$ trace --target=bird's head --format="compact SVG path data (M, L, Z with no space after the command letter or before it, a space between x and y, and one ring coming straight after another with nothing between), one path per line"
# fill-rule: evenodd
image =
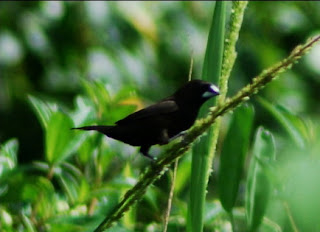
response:
M192 105L199 107L206 101L212 97L219 95L219 88L216 86L208 82L200 80L193 80L188 82L183 86L179 89L178 89L174 95L177 101Z

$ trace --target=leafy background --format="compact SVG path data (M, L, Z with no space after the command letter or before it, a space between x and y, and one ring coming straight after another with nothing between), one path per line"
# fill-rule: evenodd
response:
M130 113L170 94L187 80L191 55L194 59L193 78L200 77L208 30L210 25L213 4L209 2L47 2L0 2L0 141L2 145L0 167L0 199L1 227L6 231L26 230L35 231L91 231L134 182L150 162L139 155L136 149L93 133L75 133L67 129L75 126L97 123L110 124ZM271 131L275 141L279 163L271 167L277 187L291 190L283 195L272 194L273 199L287 199L280 204L274 200L268 216L284 231L294 231L295 226L303 231L318 228L314 218L302 215L316 215L319 210L312 207L320 191L311 187L311 183L317 183L319 174L318 129L320 73L320 46L318 45L291 70L284 73L250 102L254 107L255 112L252 132L261 125ZM320 31L320 2L250 2L246 11L237 47L238 57L229 82L229 96L234 94L265 68L282 59L298 44ZM114 231L158 231L161 227L170 185L170 175L168 174L156 182L134 209L129 212ZM169 228L173 231L183 231L186 215L190 158L187 154L179 165L175 195ZM214 228L218 231L228 228L228 219L223 213L218 198L217 174L219 170L219 156L209 183L207 206L206 230L210 231ZM225 147L233 147L233 139L228 139L229 128L232 123L232 115L226 115L222 124L218 153ZM243 183L237 199L240 213L245 200ZM258 134L252 133L251 148L258 149L253 139L263 134L263 129L258 129ZM309 145L307 150L294 149L300 143ZM156 155L163 148L155 147L151 152ZM290 179L284 186L281 181ZM291 205L291 210L286 210L286 205ZM251 168L247 164L244 173ZM285 197L293 192L291 199ZM288 214L295 219L293 224ZM233 137L238 133L235 129ZM295 179L287 178L294 175Z

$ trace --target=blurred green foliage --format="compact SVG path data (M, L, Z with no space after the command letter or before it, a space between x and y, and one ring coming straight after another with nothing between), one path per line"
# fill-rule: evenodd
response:
M130 113L170 94L187 80L191 55L195 61L193 78L200 78L206 42L213 6L211 2L62 2L58 1L24 2L0 2L0 231L92 231L123 196L126 190L135 184L140 173L149 162L140 156L134 148L94 133L78 133L69 130L70 127L91 124L110 124ZM295 231L318 231L320 226L317 216L319 212L319 142L320 137L319 118L320 81L319 44L293 69L285 73L261 92L262 100L252 102L255 112L251 136L249 130L244 134L249 142L247 152L249 165L244 165L238 191L233 190L234 217L239 231L246 231L244 205L249 204L251 208L247 214L251 220L254 209L263 208L256 222L261 223L260 231ZM238 57L229 82L230 96L237 91L265 68L286 56L294 46L320 31L320 2L249 2L237 46ZM148 191L143 199L110 231L161 231L171 178L164 176ZM168 231L185 231L190 172L190 156L186 155L179 164L177 182ZM229 186L217 186L215 171L210 179L206 206L205 231L229 231L229 220L218 199L216 191ZM252 117L236 119L235 114L224 117L218 151L232 151L233 143L240 140L232 125L251 124ZM274 139L273 145L276 161L268 162L259 155L259 145L265 140L260 129L256 132L260 125L267 129ZM269 205L261 205L254 189L262 188L252 183L252 178L261 178L268 188ZM244 204L246 175L250 184L251 201ZM151 153L158 154L160 148L155 147Z

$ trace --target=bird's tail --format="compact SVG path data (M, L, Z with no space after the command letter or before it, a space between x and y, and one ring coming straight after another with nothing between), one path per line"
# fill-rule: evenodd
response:
M94 130L104 134L107 135L111 128L115 127L113 126L101 126L97 125L95 126L87 126L76 128L72 128L70 129L84 130L91 131L89 130Z

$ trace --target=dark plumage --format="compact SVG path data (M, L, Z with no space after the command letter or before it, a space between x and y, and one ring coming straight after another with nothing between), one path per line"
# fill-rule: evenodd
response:
M157 103L131 114L115 123L117 125L109 126L88 126L71 129L91 130L95 130L109 137L134 146L140 146L140 151L144 156L154 159L148 153L151 146L157 144L163 145L168 143L170 140L191 127L195 121L200 108L203 103L210 98L219 94L219 89L211 83L199 80L191 80L175 92L173 95L166 98Z

